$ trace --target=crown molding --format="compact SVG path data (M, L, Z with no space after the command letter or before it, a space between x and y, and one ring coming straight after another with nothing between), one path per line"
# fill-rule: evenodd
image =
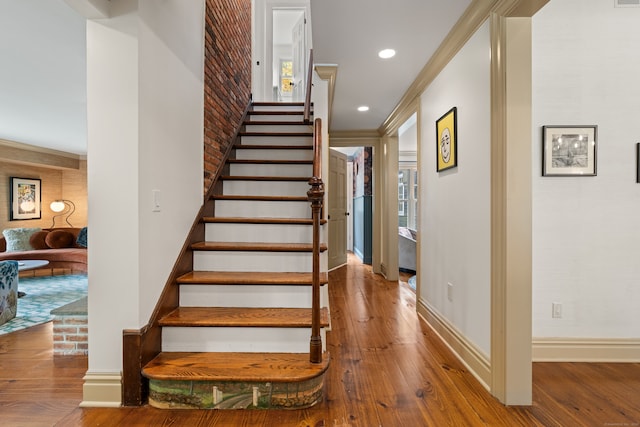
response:
M38 147L30 145L7 140L0 139L0 161L13 163L26 164L59 169L80 169L80 161L86 159L84 156L46 148Z
M338 66L335 64L316 64L314 68L319 77L323 80L328 81L328 104L328 118L327 129L330 129L331 121L333 99L334 99L336 79Z
M550 0L474 0L468 7L402 97L397 105L377 131L381 134L394 134L400 126L415 111L421 95L425 90L486 20L494 13L508 17L531 17Z
M331 147L361 145L373 145L377 144L381 137L377 130L352 130L348 131L334 131L330 132L329 140Z

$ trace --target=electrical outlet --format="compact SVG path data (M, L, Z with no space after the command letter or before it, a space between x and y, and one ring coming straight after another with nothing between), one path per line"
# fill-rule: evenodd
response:
M560 303L552 303L552 318L562 318L562 304Z
M449 301L453 301L453 284L449 282L447 284L447 297Z

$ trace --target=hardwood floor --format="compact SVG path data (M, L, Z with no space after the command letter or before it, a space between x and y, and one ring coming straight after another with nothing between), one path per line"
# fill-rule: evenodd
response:
M529 407L505 407L495 400L454 357L428 326L418 319L415 310L415 295L405 283L388 282L371 273L370 267L351 262L346 266L330 273L330 287L332 331L327 334L327 345L331 358L324 402L310 409L295 411L215 411L161 410L149 407L108 409L100 408L76 408L82 397L82 378L86 371L87 359L83 357L53 357L51 350L51 325L47 324L12 334L0 336L0 425L14 427L39 426L269 426L318 427L325 426L386 427L407 426L640 426L640 364L534 363L534 404Z

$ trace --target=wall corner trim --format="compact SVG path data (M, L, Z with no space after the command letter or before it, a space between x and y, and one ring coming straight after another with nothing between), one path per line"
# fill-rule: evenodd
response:
M428 303L421 299L417 301L417 310L420 317L441 339L454 354L480 383L486 390L491 391L489 384L491 383L491 363L489 357L479 349Z
M83 389L83 400L79 406L82 407L121 407L122 387L121 372L103 373L87 372L83 379L84 380Z

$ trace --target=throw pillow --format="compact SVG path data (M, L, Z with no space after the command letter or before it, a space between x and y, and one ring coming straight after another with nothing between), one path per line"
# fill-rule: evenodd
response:
M3 234L6 240L6 252L25 251L31 250L33 249L29 241L32 235L37 232L42 230L39 228L12 228L3 230Z
M49 232L45 239L47 246L52 249L57 249L68 248L73 246L75 240L75 236L71 232L63 230L54 230Z
M83 227L78 234L76 241L77 246L85 248L87 248L87 227Z
M31 245L34 250L38 250L49 249L49 248L45 241L46 237L50 232L42 230L35 233L31 235L29 241Z

